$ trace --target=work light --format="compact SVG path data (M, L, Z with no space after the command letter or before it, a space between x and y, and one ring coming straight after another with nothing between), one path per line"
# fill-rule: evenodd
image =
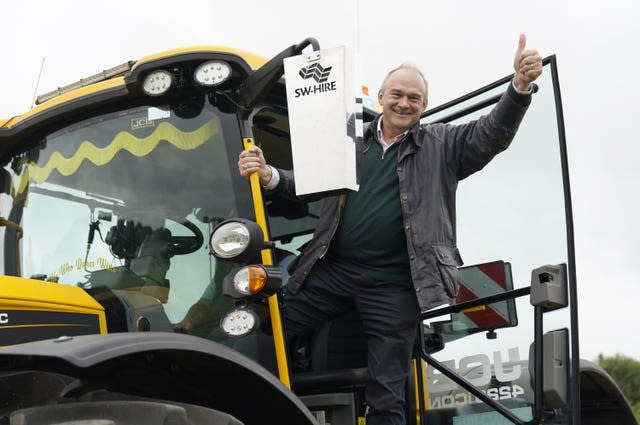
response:
M242 336L251 332L256 326L258 322L258 318L254 312L250 309L241 307L234 309L226 314L220 322L221 329L228 335L233 336Z
M173 83L173 77L171 73L165 70L157 70L148 74L145 78L143 82L142 88L145 94L152 96L159 96L166 93L171 87Z
M203 63L197 67L194 73L194 79L196 83L202 86L215 86L220 84L227 80L231 75L231 68L226 62L218 61L209 61Z

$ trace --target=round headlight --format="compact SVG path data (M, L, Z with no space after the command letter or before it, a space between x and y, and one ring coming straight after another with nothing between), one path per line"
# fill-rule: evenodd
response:
M152 96L159 96L167 92L170 88L173 82L173 77L171 73L165 70L158 70L152 72L146 76L143 82L142 88L145 94Z
M229 222L218 227L212 234L210 240L210 247L215 255L225 259L232 258L238 256L246 249L250 242L250 233L246 226L239 222Z
M222 319L220 325L222 329L227 335L234 336L242 336L251 332L256 326L258 319L254 312L245 308L239 308L231 311Z
M253 258L259 254L261 249L265 247L264 237L261 228L254 222L244 219L238 218L225 221L218 225L213 231L210 238L210 249L212 254L218 258L239 261Z
M204 86L213 86L221 84L231 76L231 68L226 62L216 61L209 61L203 63L197 67L194 73L194 79L197 84Z

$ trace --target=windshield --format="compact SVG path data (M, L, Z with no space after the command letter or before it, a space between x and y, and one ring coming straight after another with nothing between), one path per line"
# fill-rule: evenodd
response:
M41 139L36 147L13 158L5 169L11 176L10 189L2 197L2 216L24 229L21 238L9 227L4 228L3 273L79 286L85 289L107 309L125 309L125 319L106 313L109 332L144 330L171 331L175 328L233 345L239 341L226 339L218 330L221 316L233 305L233 300L222 295L222 279L235 264L221 262L209 254L207 241L213 228L226 218L239 217L255 220L249 185L237 172L237 158L242 146L236 114L222 113L202 97L176 104L143 105L88 118L50 133Z

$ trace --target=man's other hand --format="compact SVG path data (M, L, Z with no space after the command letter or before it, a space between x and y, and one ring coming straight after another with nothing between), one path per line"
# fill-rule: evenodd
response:
M537 79L542 74L542 59L536 50L525 50L526 44L526 36L520 33L518 48L515 55L514 64L515 75L514 80L515 87L520 91L525 92L531 90L531 83Z
M271 179L272 171L271 167L267 165L262 151L259 147L255 146L241 152L239 156L238 165L240 173L243 177L248 178L252 173L257 172L259 173L260 181L262 186L267 185Z

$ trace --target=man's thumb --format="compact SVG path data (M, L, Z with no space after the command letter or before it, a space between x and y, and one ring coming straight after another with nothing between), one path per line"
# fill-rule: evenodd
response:
M523 51L524 51L526 44L526 35L524 34L520 34L519 38L518 49L518 53L520 53Z

